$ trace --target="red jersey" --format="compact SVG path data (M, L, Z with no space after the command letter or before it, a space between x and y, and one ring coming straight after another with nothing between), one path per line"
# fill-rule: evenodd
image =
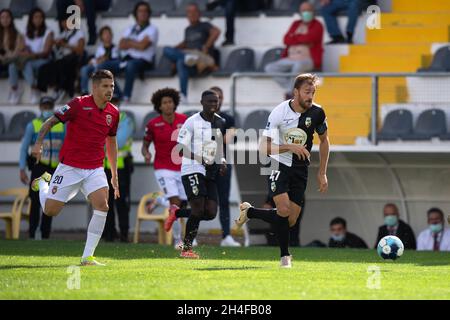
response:
M75 98L56 112L55 115L61 122L66 123L66 134L59 156L60 162L67 165L83 169L93 169L103 167L103 162L105 155L105 143L107 136L115 136L117 131L119 120L119 109L109 102L102 111L95 103L92 95L88 95Z
M176 165L172 160L172 150L177 144L178 132L188 117L183 114L175 113L174 122L171 124L165 121L161 115L149 121L146 127L145 132L144 141L153 142L155 147L155 152L154 169L166 169L176 171L181 171L181 159L177 153Z

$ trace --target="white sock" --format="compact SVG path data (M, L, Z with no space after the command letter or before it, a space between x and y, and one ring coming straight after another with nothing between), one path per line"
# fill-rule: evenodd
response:
M176 243L180 240L181 240L181 224L178 219L173 223L172 228L172 233L175 244Z
M89 257L94 255L94 252L102 235L106 221L107 213L102 211L97 210L93 210L93 214L88 227L87 234L87 238L84 251L82 257L83 258Z
M165 196L160 196L156 199L156 203L160 206L166 207L168 208L170 206L170 202L168 200Z
M49 184L45 181L42 179L40 179L38 183L39 185L39 197L41 206L43 211L45 210L45 205L49 189Z

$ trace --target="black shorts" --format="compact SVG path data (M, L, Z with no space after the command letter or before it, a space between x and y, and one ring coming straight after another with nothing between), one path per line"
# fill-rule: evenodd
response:
M279 170L273 170L268 180L269 196L273 198L273 197L284 193L288 193L289 199L301 207L303 207L304 203L304 196L306 189L307 185L308 173L308 166L293 167L289 167L279 162Z
M217 186L215 181L206 177L200 173L191 173L193 174L183 175L182 177L182 181L186 195L188 200L196 199L197 198L204 197L209 200L218 201Z

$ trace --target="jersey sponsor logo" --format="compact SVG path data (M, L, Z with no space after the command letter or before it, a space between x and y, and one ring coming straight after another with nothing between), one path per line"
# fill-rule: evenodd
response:
M91 110L94 108L86 106L82 108L84 109L82 110Z
M305 120L305 125L308 129L311 125L312 123L311 117L307 117Z
M271 183L271 191L274 192L276 191L276 182L274 181L272 182Z
M289 144L304 145L306 144L307 138L307 133L303 130L299 128L290 128L284 135L284 139L285 143Z
M179 132L179 139L184 139L187 133L187 129L181 129Z
M162 122L158 122L160 123L157 123L153 126L157 127L164 126L164 123Z
M192 186L192 192L196 197L198 195L199 191L198 187L196 186Z
M64 105L64 106L58 109L57 113L62 114L60 115L64 115L66 112L70 110L70 106L66 105Z
M52 189L52 194L56 194L58 188L56 187L58 186L54 186Z
M109 114L107 114L106 117L106 122L108 126L110 126L112 122L112 116Z

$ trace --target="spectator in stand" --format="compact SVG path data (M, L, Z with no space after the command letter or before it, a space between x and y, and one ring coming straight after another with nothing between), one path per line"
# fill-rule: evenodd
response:
M189 3L186 8L186 13L190 24L185 30L184 40L175 47L165 47L163 51L164 55L176 65L179 78L182 103L187 103L188 82L189 76L192 76L215 70L217 67L214 50L214 44L220 34L220 30L208 22L204 22L200 21L201 15L198 5L195 3Z
M23 56L28 57L24 67L23 74L25 80L31 88L31 104L37 104L39 101L41 92L37 88L37 74L40 67L50 61L54 36L53 31L46 26L45 18L45 14L43 10L39 8L33 8L29 14L26 30L25 39L26 51Z
M360 0L320 0L321 8L321 12L326 24L327 30L332 40L326 44L333 44L346 43L353 44L353 39L354 31L359 15L361 11L361 7ZM346 30L347 39L344 38L338 24L337 19L337 14L343 10L347 11L348 20Z
M115 68L110 69L113 73L117 73L120 69L125 71L125 85L122 102L129 102L131 98L134 81L136 76L149 69L154 68L154 59L156 51L158 39L158 30L156 26L150 23L151 9L150 5L146 1L141 1L135 5L133 13L136 23L127 29L119 43L119 48L122 52L123 57L121 63Z
M358 236L348 231L347 230L346 220L340 217L337 217L330 221L330 230L331 236L329 240L328 247L333 248L362 248L367 249L368 247L366 243Z
M299 6L301 19L293 22L284 37L284 43L286 47L280 60L270 63L265 67L265 71L269 73L290 73L297 74L310 71L314 69L321 69L322 65L323 45L322 47L323 31L323 26L314 16L314 7L308 2L304 2ZM292 98L293 77L275 77L274 79L285 91L286 99Z
M450 228L446 228L444 220L444 214L442 210L438 208L430 208L427 213L428 223L429 227L425 230L420 233L417 240L417 250L444 251L450 251Z
M224 8L225 12L226 26L225 39L221 46L227 46L234 45L234 35L235 31L234 24L237 6L236 5L236 0L216 0L208 2L207 6L207 10L210 11L214 10L217 6L221 6Z
M113 40L113 34L112 29L108 26L104 26L99 30L99 35L101 42L96 51L94 58L91 59L88 64L84 65L81 69L80 75L81 81L80 80L81 91L82 95L87 95L89 91L89 83L90 75L97 70L102 69L109 70L113 72L118 70L118 67L120 63L120 59L118 47L114 45ZM114 91L118 101L120 101L121 94L119 87L116 82Z
M24 39L15 26L14 19L12 13L9 9L2 9L0 12L0 66L3 70L7 68L10 87L8 102L11 104L16 104L19 102L21 95L21 91L19 91L19 79L18 72L22 65L23 60L18 56L24 51Z
M53 45L53 55L54 59L40 67L38 73L38 79L37 86L40 91L47 91L48 87L54 87L55 91L54 100L58 103L62 102L66 96L73 97L75 92L75 82L78 78L78 72L86 56L85 50L85 35L81 29L70 29L67 23L69 17L68 15L59 21L60 29L60 33L56 38Z
M67 12L66 11L69 6L73 5L77 5L80 9L81 13L85 13L88 27L89 39L87 45L95 45L97 39L96 22L96 13L99 11L106 11L110 8L111 4L111 0L56 0L57 10L57 16L59 20L66 16Z
M411 227L399 218L399 211L397 206L393 203L389 203L384 206L383 212L384 216L384 225L380 226L374 248L376 249L379 242L383 237L390 235L396 236L401 239L404 245L405 249L416 249L416 242L414 233Z

